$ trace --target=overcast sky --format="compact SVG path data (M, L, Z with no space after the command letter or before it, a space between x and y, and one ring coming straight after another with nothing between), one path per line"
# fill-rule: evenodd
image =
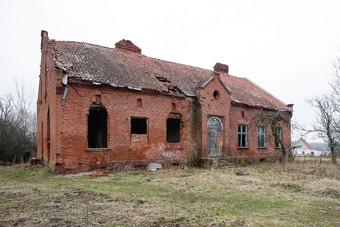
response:
M80 41L114 47L114 43L123 38L129 39L141 48L144 55L205 68L212 69L216 62L227 63L230 68L230 74L248 78L286 103L295 103L294 121L308 124L314 121L315 115L306 100L325 92L332 78L332 64L340 52L340 0L286 0L278 1L272 0L194 1L83 1L42 1L0 0L0 51L1 71L0 96L14 91L14 78L23 79L28 89L37 95L40 58L40 30L48 30L50 39Z

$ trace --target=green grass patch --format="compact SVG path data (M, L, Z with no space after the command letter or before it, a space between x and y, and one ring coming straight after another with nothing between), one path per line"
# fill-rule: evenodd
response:
M73 177L56 175L43 168L32 169L24 166L10 167L0 167L0 226L22 225L29 226L63 225L96 226L230 226L333 226L339 222L340 200L337 187L340 183L337 176L340 172L340 168L332 166L322 166L327 170L323 176L317 170L314 174L306 173L306 169L317 168L311 165L291 164L291 171L287 173L281 173L280 166L270 163L244 167L210 169L163 170L156 172L146 172L140 171L115 173L102 177L80 176ZM240 169L250 174L245 176L239 176L234 173ZM323 188L318 188L321 181Z

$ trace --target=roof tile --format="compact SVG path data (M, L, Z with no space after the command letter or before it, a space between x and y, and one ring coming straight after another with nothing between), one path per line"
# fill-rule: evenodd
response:
M84 80L118 86L139 88L143 89L154 90L171 94L180 91L184 95L193 96L200 85L213 76L213 71L192 66L165 61L129 51L125 51L118 48L110 48L86 43L69 41L57 41L53 42L56 53L56 64L63 64L68 66L67 71L70 77L75 77ZM272 109L292 110L285 105L285 104L268 93L247 79L224 74L222 72L221 76L222 82L230 89L233 101L251 106L257 106Z

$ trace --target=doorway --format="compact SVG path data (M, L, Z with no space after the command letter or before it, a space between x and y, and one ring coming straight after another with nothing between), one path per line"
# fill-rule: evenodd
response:
M223 136L223 127L221 119L217 117L210 117L208 121L208 155L211 156L218 156L222 154Z

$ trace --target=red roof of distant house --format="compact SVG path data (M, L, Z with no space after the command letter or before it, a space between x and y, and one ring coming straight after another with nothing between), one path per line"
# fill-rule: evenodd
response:
M125 87L138 90L154 90L164 93L191 96L195 96L196 92L200 85L214 75L213 71L187 65L175 63L145 56L140 53L140 49L131 42L124 40L124 47L129 46L125 49L119 48L111 48L79 42L67 41L52 41L53 47L56 53L56 57L55 61L56 65L67 70L69 77L98 83L107 84L116 87ZM247 79L233 76L222 73L221 76L222 81L231 92L232 102L252 106L291 111L285 104L256 85Z
M305 144L305 145L308 149L312 149L311 145L303 138L300 138L300 141Z

